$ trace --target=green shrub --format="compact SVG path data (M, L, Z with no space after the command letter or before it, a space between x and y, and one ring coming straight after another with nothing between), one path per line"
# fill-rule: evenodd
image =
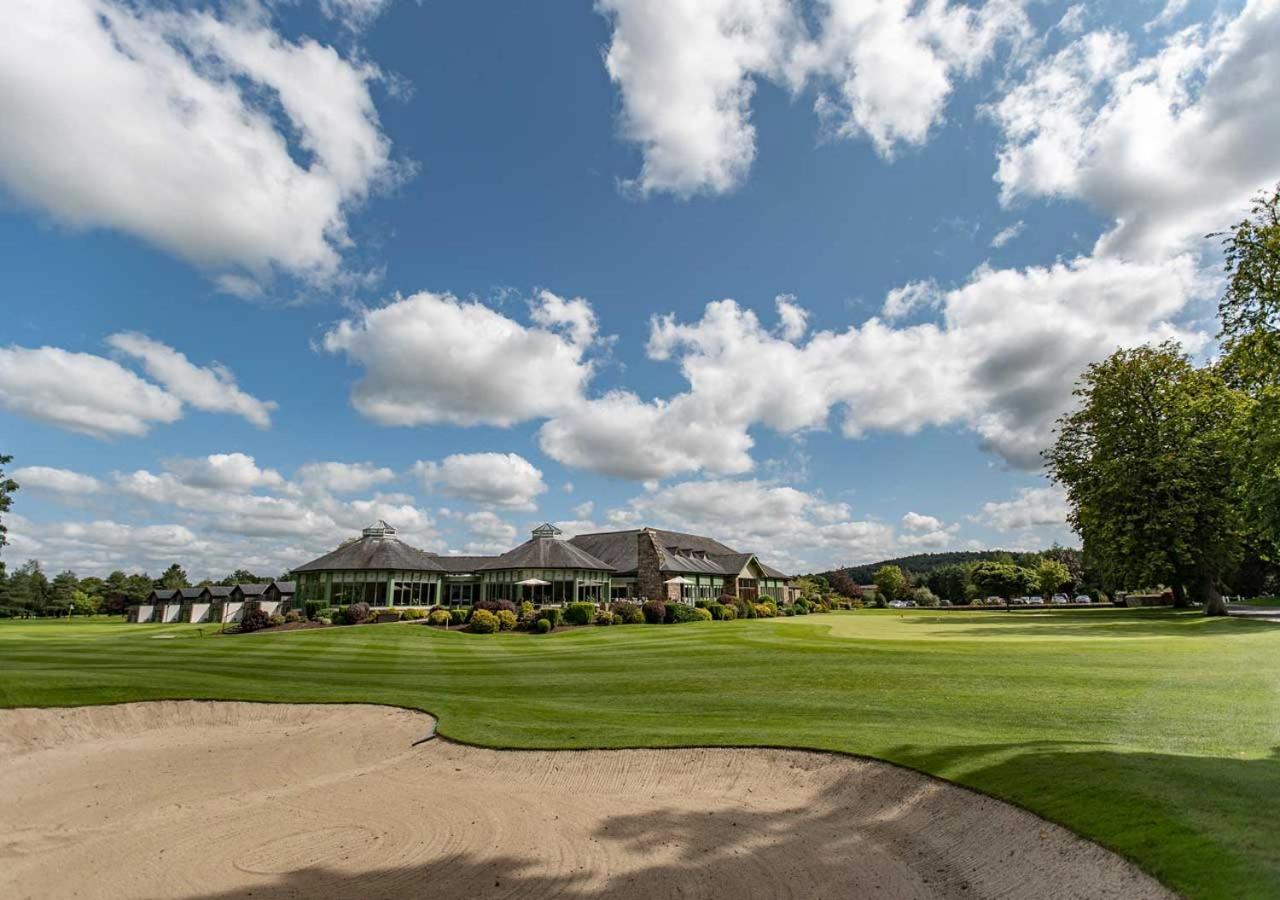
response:
M466 623L468 617L469 611L464 608L458 607L448 610L452 624L459 625Z
M338 613L338 608L330 606L320 606L311 617L317 619L324 618L332 621Z
M427 619L430 625L441 626L448 625L451 621L450 613L444 609L434 609L428 614Z
M797 599L792 606L796 610L797 614L804 614L810 612L810 605L803 599Z
M276 627L284 624L285 620L284 616L277 613L269 616L268 622L271 627Z
M470 618L470 625L472 633L487 634L496 633L499 629L499 621L497 616L493 613L487 610L481 609L474 610Z
M414 608L404 608L400 610L402 618L406 620L419 620L425 618L427 614L426 610L419 608Z
M528 601L522 601L519 607L519 621L532 622L534 618L534 606L532 602Z
M690 621L712 621L713 619L712 613L708 610L704 608L696 608L691 610L693 617Z
M321 610L326 609L321 601L305 601L303 605L303 613L306 619L314 619L323 614Z
M783 616L788 617L792 617L797 613L793 607L784 607L778 612Z
M704 607L709 612L713 620L723 620L726 607L718 603L713 602L708 604Z
M301 612L297 610L290 610L284 615L283 620L284 622L293 623L303 622L303 616Z
M702 620L702 615L705 614L709 621L710 613L678 602L674 602L666 605L664 621L669 624L683 623Z
M270 623L270 618L266 612L259 608L255 608L245 611L242 615L239 625L240 632L245 633L253 632L267 627Z
M911 599L919 606L924 607L938 607L940 598L927 587L922 586L914 590L911 595Z
M604 626L606 626L614 624L614 617L613 613L607 610L601 609L595 614L594 624Z
M644 615L639 605L628 601L618 601L613 604L611 609L617 624L638 624L644 622Z
M544 617L537 620L534 627L537 633L541 634L545 634L551 631L552 625L548 619Z
M547 620L553 628L559 624L561 620L561 609L554 607L546 607L537 613L538 616Z
M737 611L735 607L731 605L725 606L722 605L722 613L721 618L725 621L733 621L737 619Z
M331 625L333 621L329 618L324 616L317 616L314 621L318 622L319 624L326 625Z
M772 607L761 603L754 604L755 617L760 618L770 618L777 615L776 607Z
M759 603L765 603L772 604L776 609L777 605L775 600L772 596L765 594L758 596L757 601Z
M596 607L594 603L576 602L568 605L564 612L564 620L567 624L576 625L583 625L590 624L595 615Z
M510 610L502 609L495 614L498 621L500 630L506 631L510 631L515 629L517 622L516 614Z
M642 609L642 613L644 620L647 624L662 624L666 618L667 605L661 601L657 600L652 600L643 604Z

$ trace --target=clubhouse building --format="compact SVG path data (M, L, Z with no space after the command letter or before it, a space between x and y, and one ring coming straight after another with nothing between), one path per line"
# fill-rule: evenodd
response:
M361 538L294 569L297 601L335 606L364 601L373 607L465 606L482 599L528 601L538 605L660 599L694 604L698 600L713 600L724 594L752 600L765 594L789 603L795 595L794 579L760 561L754 553L737 551L711 538L649 528L579 535L565 541L559 529L547 523L537 527L526 542L499 556L449 556L422 551L398 540L392 527L381 520L363 531Z
M645 601L655 599L693 604L727 595L754 601L763 595L791 604L797 594L794 579L762 562L754 553L737 551L711 538L650 528L579 535L566 541L558 528L546 523L533 530L530 540L498 556L455 556L424 552L398 539L394 528L381 520L329 553L293 569L291 581L153 591L145 602L129 610L130 621L237 623L247 609L260 608L272 615L312 602L322 606L343 606L363 601L373 608L467 606L484 599L560 606L570 602Z

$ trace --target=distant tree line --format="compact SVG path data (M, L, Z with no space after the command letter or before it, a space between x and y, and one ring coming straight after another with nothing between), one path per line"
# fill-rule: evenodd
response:
M912 600L923 606L935 606L944 601L952 605L966 605L978 599L994 596L1006 599L1027 595L1050 597L1056 593L1073 593L1088 589L1083 555L1079 549L1056 546L1042 552L974 551L917 555L809 576L804 579L817 587L850 598L885 603L897 600Z

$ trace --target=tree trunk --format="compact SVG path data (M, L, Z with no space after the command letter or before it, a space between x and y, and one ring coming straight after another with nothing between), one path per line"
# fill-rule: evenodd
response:
M1204 614L1208 616L1225 616L1229 614L1225 601L1217 587L1216 579L1210 573L1203 573L1197 578L1196 586L1197 600L1203 604Z
M1174 608L1189 608L1191 604L1187 596L1185 588L1179 579L1172 585L1173 601Z

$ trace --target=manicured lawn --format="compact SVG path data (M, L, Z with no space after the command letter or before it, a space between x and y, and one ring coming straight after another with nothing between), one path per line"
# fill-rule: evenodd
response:
M548 636L473 636L410 624L220 637L214 627L128 625L118 622L0 621L0 705L68 705L168 698L377 702L424 709L440 717L440 733L459 740L506 747L596 747L753 744L837 750L892 760L1009 799L1114 848L1190 897L1280 897L1280 626L1162 610L1075 609L1015 612L869 611L766 621L582 629Z
M1280 596L1265 597L1253 598L1243 601L1240 605L1256 607L1280 607Z

